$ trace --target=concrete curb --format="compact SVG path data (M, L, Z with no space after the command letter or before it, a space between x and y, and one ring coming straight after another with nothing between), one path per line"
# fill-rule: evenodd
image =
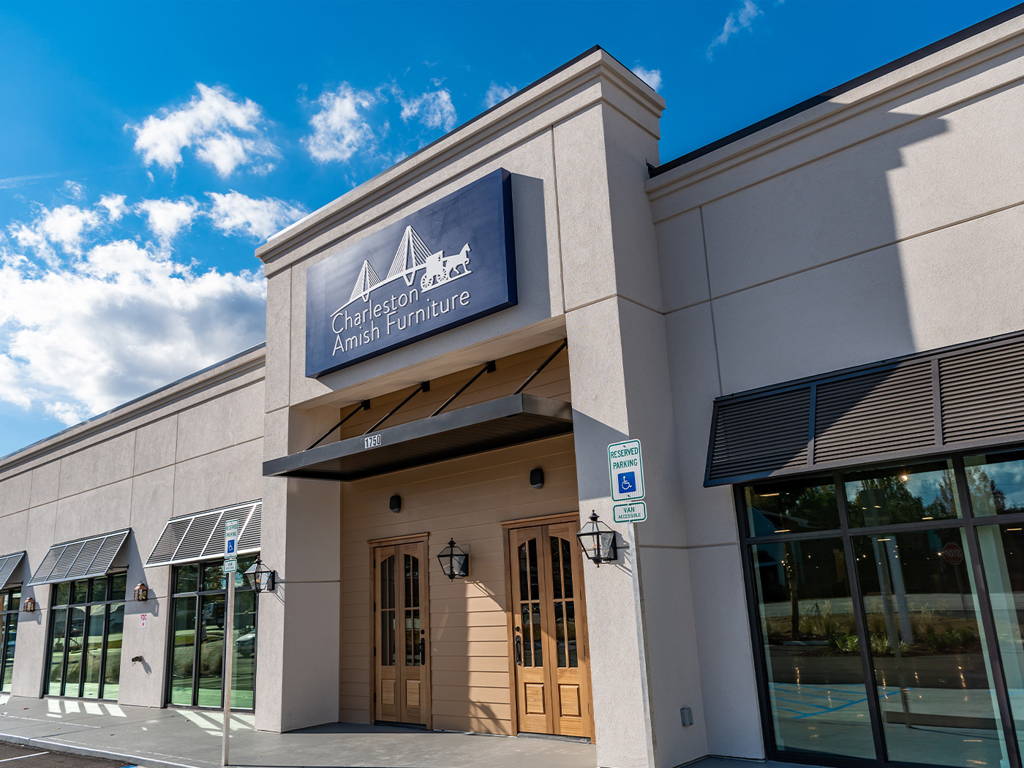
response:
M45 739L23 737L11 734L0 733L0 741L20 746L35 748L55 752L60 752L88 757L100 758L124 762L125 768L208 768L185 763L165 761L136 755L130 755L108 751L88 748L62 742Z

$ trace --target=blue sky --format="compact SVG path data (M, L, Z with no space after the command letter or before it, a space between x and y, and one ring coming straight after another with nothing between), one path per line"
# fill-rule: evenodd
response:
M666 161L1007 8L1006 4L981 0L703 0L696 2L349 3L339 2L22 3L0 7L0 246L0 456L263 340L263 284L253 250L267 235L338 196L597 42L644 77L667 99L660 158Z

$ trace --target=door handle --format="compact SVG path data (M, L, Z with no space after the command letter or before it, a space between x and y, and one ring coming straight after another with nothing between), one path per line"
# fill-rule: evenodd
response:
M517 635L514 639L514 643L515 661L516 665L521 666L522 664L522 638Z

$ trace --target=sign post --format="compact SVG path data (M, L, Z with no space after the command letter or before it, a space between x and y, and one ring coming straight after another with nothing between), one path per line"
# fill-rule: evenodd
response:
M224 677L223 708L222 766L229 766L230 717L233 675L233 653L234 649L233 634L235 594L235 579L237 571L237 543L240 525L238 520L229 519L225 521L225 548L223 570L226 581L226 599L224 621L223 659L222 666Z

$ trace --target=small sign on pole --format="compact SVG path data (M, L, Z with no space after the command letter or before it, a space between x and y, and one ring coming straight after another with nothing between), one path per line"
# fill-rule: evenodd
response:
M645 487L641 444L638 438L614 443L608 445L608 460L612 501L632 501L643 499L645 495Z
M646 503L642 500L629 503L617 504L613 505L613 520L620 523L633 522L644 522L647 518L647 512Z
M240 524L237 519L227 519L224 525L225 547L223 569L226 582L226 596L224 618L223 667L224 675L222 753L222 766L229 766L229 739L233 670L234 641L233 636L235 589L235 581L237 570L237 546Z

